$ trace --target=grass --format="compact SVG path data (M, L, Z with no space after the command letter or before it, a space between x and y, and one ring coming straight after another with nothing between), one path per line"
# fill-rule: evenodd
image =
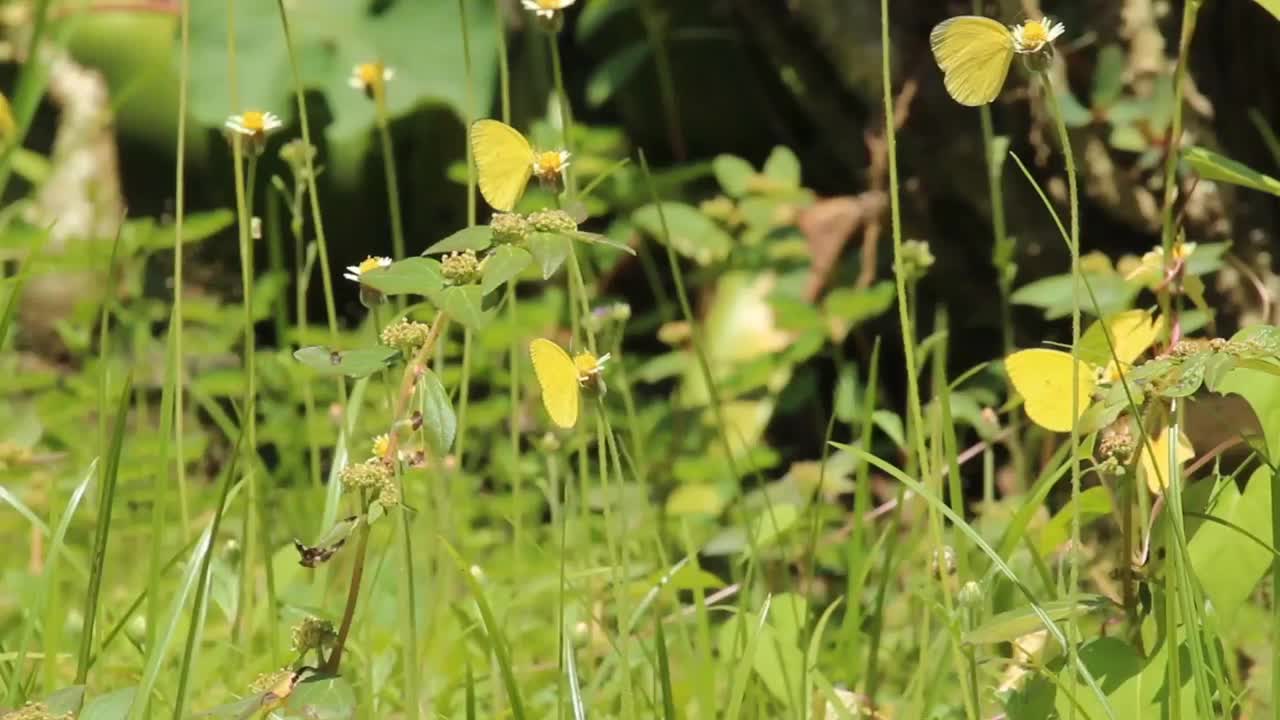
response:
M1069 436L1027 423L998 356L974 368L952 368L962 309L935 305L921 285L931 273L927 246L909 242L898 149L914 140L895 120L891 3L879 2L893 301L876 305L873 289L804 299L794 289L794 214L810 202L794 152L778 149L761 168L722 155L700 172L651 166L649 153L600 158L594 129L577 122L557 24L533 21L522 31L546 60L552 136L576 153L559 189L531 188L519 209L574 212L584 197L630 224L610 236L636 244L649 307L619 305L606 289L628 256L587 236L546 228L500 244L481 217L471 147L456 149L467 161L466 225L491 259L504 247L529 266L483 293L498 261L468 270L465 254L424 261L401 216L402 194L385 85L371 95L396 263L355 283L333 283L315 156L303 152L276 186L289 222L267 222L271 269L254 265L259 138L232 138L241 301L201 304L180 251L174 255L172 295L122 299L120 280L149 266L124 229L112 244L108 290L92 300L99 339L61 378L1 397L15 430L0 437L0 530L31 545L0 563L13 598L0 598L0 695L6 708L44 700L52 717L66 688L82 686L90 717L448 717L785 718L942 717L967 718L1280 717L1268 689L1280 683L1274 647L1258 648L1256 627L1280 637L1280 619L1262 581L1276 554L1273 447L1192 476L1169 442L1168 459L1153 458L1161 431L1178 438L1192 406L1176 388L1201 367L1197 383L1244 394L1274 444L1277 329L1199 350L1169 343L1079 408ZM1039 76L1067 180L1067 222L1033 170L1012 156L1070 250L1066 282L1073 355L1118 360L1120 339L1107 321L1090 331L1084 318L1104 316L1093 276L1082 271L1083 228L1074 153L1060 95L1047 71ZM611 357L602 375L607 394L581 381L582 413L575 429L554 430L536 398L554 391L523 359L534 336ZM993 214L991 260L999 275L1000 355L1014 351L1014 229L1007 226L996 119L985 107L975 122ZM673 158L688 152L673 32L658 3L644 2L635 19L656 71L659 122ZM1178 329L1194 299L1176 259L1177 153L1165 162L1161 281L1142 298ZM30 279L63 261L24 244L0 305L0 349L26 354L20 308ZM301 142L313 139L291 7L279 1L280 41L288 53ZM468 121L487 113L476 105L475 3L457 3ZM188 237L185 110L178 124L173 250ZM270 273L285 275L298 312L259 312L253 300ZM499 23L497 74L501 118L513 118L513 61ZM180 109L191 91L189 5L179 3ZM776 422L813 425L809 450L775 445ZM1179 99L1199 3L1187 3L1175 76ZM228 3L231 112L238 113L236 3ZM1138 463L1144 451L1165 474L1159 516ZM327 318L315 328L305 309L316 270ZM708 259L687 240L726 235L725 255ZM236 359L223 380L198 370L214 357ZM720 186L719 198L701 198L680 173ZM1148 532L1159 548L1142 567L1132 555ZM895 334L881 338L862 323L882 312ZM396 330L417 334L391 352L377 340ZM319 364L292 354L323 338ZM837 387L812 380L814 367L835 369ZM1122 429L1131 433L1127 453L1109 453ZM33 62L18 87L43 82ZM285 269L286 227L298 267ZM1090 369L1072 361L1067 389ZM274 343L257 343L266 323L278 331ZM297 548L324 556L303 568ZM1179 100L1171 122L1175 139L1183 126ZM343 322L358 298L368 312Z

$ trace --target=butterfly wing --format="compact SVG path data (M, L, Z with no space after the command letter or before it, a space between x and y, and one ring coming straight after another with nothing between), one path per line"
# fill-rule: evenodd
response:
M1161 494L1168 487L1172 472L1169 463L1170 430L1166 427L1157 438L1152 439L1150 448L1140 447L1140 466L1148 487L1153 494ZM1179 434L1176 452L1176 459L1179 466L1195 457L1195 452L1185 434Z
M541 389L543 404L554 423L561 428L572 428L578 419L580 390L577 369L572 359L566 351L554 342L540 338L532 341L530 345L530 354L537 379Z
M1005 359L1006 370L1015 388L1024 398L1027 415L1038 425L1054 432L1070 432L1073 422L1070 390L1072 383L1072 356L1062 351L1046 349L1031 349L1013 353ZM1079 367L1078 408L1081 415L1089 405L1096 381L1092 367L1078 361Z
M533 149L527 139L519 132L505 123L490 119L477 120L471 127L470 139L478 175L479 188L484 198L494 209L504 212L511 211L522 195L532 175Z
M1004 84L1014 55L1012 35L1006 27L993 19L976 16L958 16L939 23L931 32L930 43L936 62L943 71L945 87L954 100L964 105L977 106L989 103L996 98Z

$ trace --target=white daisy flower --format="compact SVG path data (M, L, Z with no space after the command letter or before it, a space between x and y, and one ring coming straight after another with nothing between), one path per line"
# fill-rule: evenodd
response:
M523 7L527 10L534 12L539 18L554 19L557 13L564 10L574 4L575 0L522 0Z
M347 266L344 278L359 283L363 274L375 269L389 267L392 263L392 259L388 257L370 256L357 265Z
M395 69L385 65L381 62L366 62L354 66L348 81L349 86L368 95L373 96L377 90L385 88L385 84L393 79L395 75Z
M1022 25L1010 27L1013 38L1015 51L1021 54L1031 54L1039 51L1062 35L1065 31L1065 25L1059 22L1055 23L1048 16L1040 20L1027 20Z
M241 135L256 139L264 138L268 134L282 127L283 123L274 113L254 110L250 110L237 115L232 115L225 121L224 126L229 130Z
M553 182L559 180L565 170L569 167L571 155L568 151L560 150L558 151L547 151L535 153L532 162L532 170L534 175L544 182Z

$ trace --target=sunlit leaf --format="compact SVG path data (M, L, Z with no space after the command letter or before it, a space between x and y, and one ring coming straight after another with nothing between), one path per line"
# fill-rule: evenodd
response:
M398 350L385 347L366 348L346 351L336 351L324 346L310 346L295 351L293 355L302 364L323 375L343 375L353 378L360 378L387 368L400 354Z
M468 250L480 251L489 248L493 241L493 231L488 225L480 225L462 229L438 241L427 248L422 254L427 255Z
M419 389L422 399L422 426L435 458L442 458L451 449L457 428L457 419L447 392L439 378L432 370L426 369L419 380Z
M388 296L411 294L429 296L443 288L443 279L439 263L435 260L421 257L410 257L393 263L387 267L370 270L361 275L361 283L377 290Z
M518 275L534 262L534 258L527 250L511 245L501 245L488 255L485 260L481 288L482 295L486 295Z
M1185 150L1183 156L1190 167L1203 178L1240 186L1280 196L1280 180L1263 174L1239 162L1200 147L1193 147Z
M640 208L632 214L632 222L646 233L664 243L669 242L676 252L703 265L722 260L727 257L733 244L733 239L711 219L704 215L696 207L676 202L663 202L660 208L652 204Z

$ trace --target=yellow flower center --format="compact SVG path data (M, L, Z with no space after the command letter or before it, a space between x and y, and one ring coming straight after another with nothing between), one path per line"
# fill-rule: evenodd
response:
M538 167L541 173L550 174L560 173L562 170L562 159L561 154L557 151L546 151L537 154L535 158L535 163ZM544 2L547 0L539 0Z
M358 66L357 75L360 81L367 86L373 86L382 79L383 73L383 66L379 63L364 63Z
M1028 20L1024 23L1022 36L1024 44L1029 46L1042 45L1048 42L1049 38L1049 34L1048 30L1043 22L1035 20Z
M390 449L390 438L387 434L383 434L376 437L373 444L373 452L376 457L385 458L388 456Z
M574 364L580 377L589 376L599 371L599 362L597 357L593 354L589 352L582 352L574 357Z
M545 10L560 10L560 4L559 0L536 0L539 7Z
M243 127L252 132L263 132L265 129L265 117L263 112L257 111L247 111L242 114L240 121Z
M381 264L380 258L370 256L368 257L358 265L358 271L362 274L370 271L379 267Z

